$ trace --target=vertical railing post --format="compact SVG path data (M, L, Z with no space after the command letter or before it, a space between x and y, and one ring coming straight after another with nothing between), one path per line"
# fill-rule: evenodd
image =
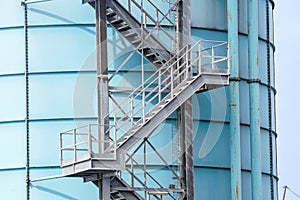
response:
M189 63L189 45L187 45L186 50L185 54L186 52L185 60L186 58L186 66L184 70L185 72L185 76L186 80L188 77Z
M144 174L144 186L146 189L147 185L147 173L146 175L147 170L147 166L146 151L146 143L147 145L146 140L147 140L145 137L144 142L144 170L143 168ZM145 190L145 200L147 197L147 193Z
M198 72L200 76L201 73L202 59L202 53L201 46L202 42L200 40L198 48L198 57L199 55L198 60Z
M173 78L174 80L173 75L173 66L171 66L171 71L170 75L171 83L171 94L172 98L171 96L172 99L174 95L173 91L174 92L173 90L174 86L174 82Z
M76 129L73 129L73 135L74 149L74 153L73 151L74 155L74 163L78 162L77 161L76 145L77 142L76 141Z
M114 159L116 159L117 155L116 156L117 150L117 119L115 114L114 116L114 126L113 124L114 128L114 135L113 139L114 151Z
M212 46L212 51L211 49L212 53L211 58L212 65L212 69L216 68L215 67L214 61L215 55L214 56L215 52L214 46Z
M88 153L90 158L92 154L92 140L91 137L92 139L91 134L91 124L88 124Z
M231 64L230 48L230 44L228 41L227 43L227 64L228 72L230 72Z
M130 105L131 109L130 107L131 111L131 117L130 115L131 119L131 126L133 126L134 120L134 100L132 96L130 99Z
M62 134L64 133L60 133L60 158L61 166L63 166L63 145Z
M131 181L132 185L131 183L132 187L134 187L134 169L133 160L130 156L131 164Z
M159 68L158 72L159 70L158 77L158 104L161 100L161 71Z

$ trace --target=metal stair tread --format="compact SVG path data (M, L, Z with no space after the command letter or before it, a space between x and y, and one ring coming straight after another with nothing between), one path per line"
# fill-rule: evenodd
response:
M118 19L115 19L109 22L112 24L116 24L124 22L124 20L120 18L116 18Z

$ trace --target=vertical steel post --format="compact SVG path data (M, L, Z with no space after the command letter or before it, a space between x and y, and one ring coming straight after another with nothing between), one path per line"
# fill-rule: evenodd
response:
M231 200L241 200L242 195L241 184L241 160L240 129L240 111L239 100L240 102L239 93L239 80L240 82L239 73L239 61L238 30L238 0L227 0L228 36L228 40L230 44L230 56L231 60L229 60L230 64L230 75L231 73L230 82L230 149L231 171Z
M97 88L98 94L97 92L98 98L98 124L100 125L98 131L98 140L101 141L106 141L106 139L109 139L109 133L107 133L109 121L109 106L108 83L108 75L107 52L107 32L106 9L106 0L95 0L96 20L96 34L97 56ZM110 178L108 177L102 176L102 179L98 181L99 193L99 200L105 200L110 199ZM99 145L99 153L104 152L105 142L102 143L100 141Z
M96 24L97 58L97 80L98 86L97 84L98 90L98 124L101 125L99 129L98 136L98 141L105 141L106 130L108 130L109 118L109 112L108 79L107 49L107 36L106 13L106 0L95 0L96 18ZM102 153L104 150L104 143L99 143L99 153Z
M98 180L99 196L99 200L109 200L110 198L110 177L105 175L101 175L101 179Z
M193 141L193 127L192 104L192 98L189 98L178 110L178 139L180 147L178 148L179 158L179 167L180 171L181 179L184 183L184 188L186 191L184 199L189 200L194 200L194 174ZM176 38L178 39L177 44L178 47L177 52L180 52L184 47L190 43L191 35L191 25L190 27L191 13L190 0L180 0L178 3L178 24L177 24L179 36ZM188 61L189 60L184 61L183 59L180 64ZM183 51L182 54L187 53Z
M252 192L252 200L262 200L262 194L261 160L261 145L260 122L260 98L259 77L258 54L258 0L248 0L248 52L249 74L249 85L250 107L250 127L251 149L251 170Z

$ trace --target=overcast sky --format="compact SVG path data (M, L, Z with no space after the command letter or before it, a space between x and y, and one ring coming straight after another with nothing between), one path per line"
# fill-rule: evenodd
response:
M300 82L300 53L299 49L300 45L300 0L277 0L275 8L275 34L276 56L276 85L278 93L277 94L277 116L278 148L279 183L279 192L280 200L282 200L283 189L282 186L287 185L294 191L300 195L300 129L299 131L300 123ZM298 198L290 192L287 192L286 200L298 200Z

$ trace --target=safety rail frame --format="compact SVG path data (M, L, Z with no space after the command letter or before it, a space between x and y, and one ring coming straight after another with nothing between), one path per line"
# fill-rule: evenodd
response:
M228 52L229 50L229 46L228 42L220 41L200 40L193 45L187 45L178 53L182 55L178 58L175 56L163 66L146 79L143 84L138 87L129 94L127 99L119 103L117 108L111 110L108 117L113 115L117 116L116 126L116 131L118 131L129 122L133 125L135 116L137 116L142 112L142 117L145 121L146 110L150 110L147 107L150 103L152 108L156 104L162 101L164 94L169 92L173 93L176 86L174 83L181 81L182 77L185 79L192 77L200 76L202 73L202 68L206 68L217 69L219 63L229 60ZM218 53L217 48L223 48L226 47L226 51L225 55L215 55ZM226 69L230 72L230 65L227 61ZM143 97L143 99L137 103L135 103L138 98ZM213 44L209 47L204 47L208 44ZM158 98L157 102L154 101ZM177 60L173 62L175 58Z
M117 127L114 125L108 125L90 124L86 125L71 129L60 133L60 161L62 167L67 165L71 163L77 163L88 159L101 160L116 160L116 130L110 128L110 130L114 130L112 137L101 139L96 138L101 137L99 134L101 126L106 128L113 127ZM107 153L105 150L110 146L114 146L114 150ZM65 158L64 154L69 152L74 156L70 158ZM102 153L99 146L106 147L103 152ZM66 140L69 140L67 145L64 144ZM96 127L96 131L93 131L93 127ZM81 152L86 152L85 154L81 154ZM94 147L96 143L96 150Z

